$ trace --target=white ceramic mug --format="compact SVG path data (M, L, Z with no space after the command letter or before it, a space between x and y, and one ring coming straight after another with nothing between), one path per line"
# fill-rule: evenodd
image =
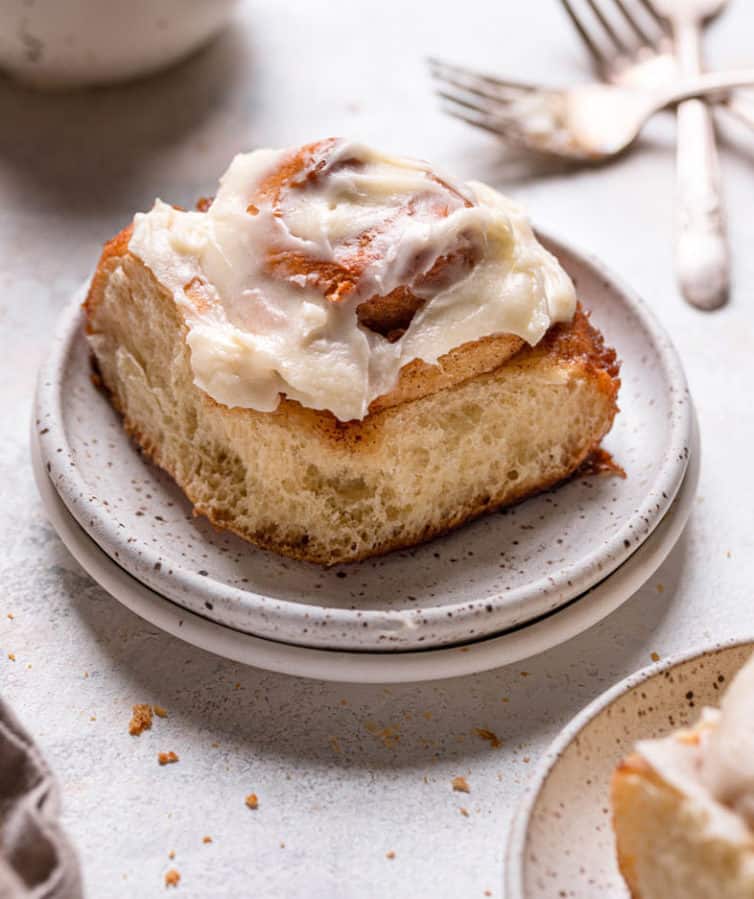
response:
M44 88L62 88L115 82L151 73L180 59L209 39L227 23L237 0L77 0L0 0L0 67L22 81Z

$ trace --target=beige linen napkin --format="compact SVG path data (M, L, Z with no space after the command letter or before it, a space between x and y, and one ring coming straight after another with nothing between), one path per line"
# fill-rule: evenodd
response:
M81 899L82 891L77 859L57 821L59 802L57 785L41 755L9 708L0 699L0 899Z

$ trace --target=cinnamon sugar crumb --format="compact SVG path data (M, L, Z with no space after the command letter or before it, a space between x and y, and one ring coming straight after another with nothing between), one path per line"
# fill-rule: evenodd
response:
M165 883L166 887L176 887L180 881L181 877L179 872L175 869L171 869L166 872L165 877Z
M395 852L391 850L387 852L386 853L386 858L391 860L395 858L396 856Z
M470 793L470 787L465 777L461 776L456 776L451 780L452 788L454 791Z
M464 807L459 807L459 811L463 816L467 818L469 817L469 813L468 809Z
M491 747L495 749L502 747L502 742L494 732L485 728L475 728L475 732L480 738L489 742Z
M132 706L132 717L129 724L129 735L139 736L145 730L152 728L153 711L151 705L147 704L136 704Z
M17 661L16 660L16 658L15 653L9 652L8 655L8 659L13 662Z
M254 793L248 794L245 799L245 803L248 808L255 810L258 808L259 804L258 796Z
M208 835L203 837L202 842L205 844L209 844L213 842L213 840L211 836Z
M15 619L14 618L14 614L9 612L8 614L7 612L7 618L11 620Z
M655 662L659 661L661 657L660 656L657 652L652 652L650 656L651 660Z
M334 752L340 754L342 751L339 740L336 736L331 736L329 739L330 744Z
M168 764L175 763L179 761L179 756L173 751L166 752L159 752L157 757L160 765L163 766Z
M171 850L168 854L169 859L174 859L176 854L174 850Z
M167 718L168 716L167 710L163 707L158 705L153 705L153 711L156 716L162 718Z

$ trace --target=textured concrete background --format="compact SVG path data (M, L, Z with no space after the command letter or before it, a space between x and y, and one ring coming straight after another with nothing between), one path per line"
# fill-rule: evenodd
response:
M65 826L79 848L90 897L164 896L164 872L174 865L183 876L176 894L185 897L444 897L501 895L502 854L510 814L539 752L577 710L624 674L677 650L754 629L753 493L754 260L751 208L754 135L723 121L722 152L733 245L735 287L730 307L706 317L681 304L671 270L673 126L670 116L653 124L637 152L604 170L571 172L506 156L493 139L441 117L431 96L422 60L430 52L528 78L555 82L587 75L584 58L555 0L497 3L275 2L256 0L245 5L237 26L189 62L158 78L118 89L45 97L0 80L0 327L2 350L1 532L0 689L35 735L63 784ZM71 559L46 521L29 469L27 430L35 374L59 310L91 269L103 241L156 196L185 205L209 192L236 150L296 143L335 133L352 134L394 151L423 155L457 174L487 180L526 202L535 221L601 257L639 290L674 334L688 371L702 426L704 458L699 498L687 532L661 570L625 607L579 638L523 665L452 682L394 688L342 686L272 675L224 661L158 632L109 599ZM739 0L710 32L709 59L722 66L750 62L754 7ZM137 740L126 731L134 702L162 703L170 714ZM177 751L181 763L161 769L155 759L160 750ZM497 750L473 732L488 727L504 742ZM465 774L472 793L453 793L449 780ZM260 796L256 813L243 806L249 791Z

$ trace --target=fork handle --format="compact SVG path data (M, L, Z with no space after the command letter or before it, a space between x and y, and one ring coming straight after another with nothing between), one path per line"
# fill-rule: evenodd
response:
M687 301L697 307L710 310L725 304L729 289L729 253L722 196L722 189L713 116L707 105L702 100L687 100L677 107L676 206L675 241L676 270L682 294ZM699 27L695 22L681 22L676 29L676 50L682 75L698 75L701 69L701 55Z

